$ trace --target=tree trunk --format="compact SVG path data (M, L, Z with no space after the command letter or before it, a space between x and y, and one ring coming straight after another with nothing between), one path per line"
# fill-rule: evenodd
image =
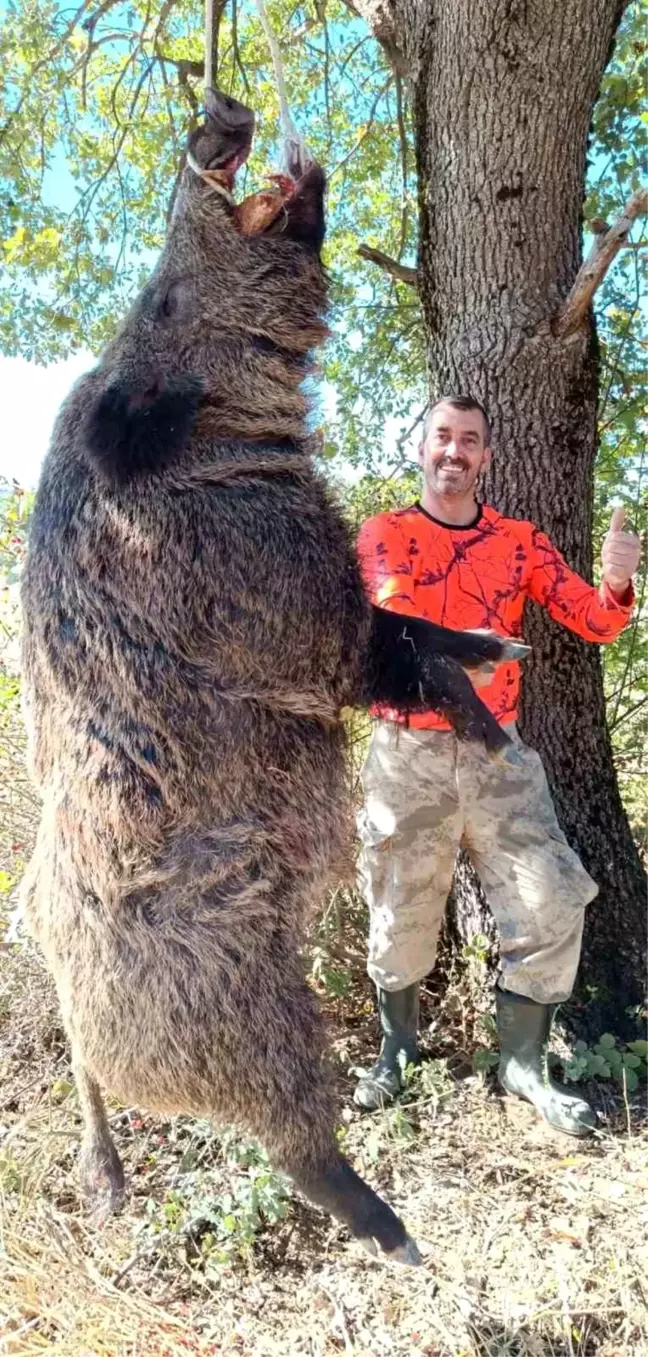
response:
M494 423L494 460L484 497L504 514L537 522L584 578L592 579L591 539L597 403L597 346L592 316L568 339L556 339L551 326L573 283L581 261L581 229L588 131L593 107L623 7L619 0L392 0L379 8L383 30L389 14L410 79L419 172L420 240L419 275L432 395L467 391L482 400ZM645 947L645 882L618 791L606 721L599 650L553 623L543 611L530 604L524 632L533 646L533 660L525 666L521 734L542 754L564 832L601 888L597 900L588 908L580 987L584 1025L591 1034L610 1028L621 1034L633 1026L625 1010L642 1003ZM458 889L460 913L484 929L483 906L471 904L463 872Z

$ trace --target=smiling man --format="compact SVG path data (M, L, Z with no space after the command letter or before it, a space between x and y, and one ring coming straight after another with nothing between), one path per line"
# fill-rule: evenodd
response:
M370 911L369 972L377 987L382 1043L378 1061L357 1085L355 1101L370 1110L394 1098L401 1087L403 1064L417 1059L419 981L432 969L458 847L464 847L479 874L500 932L501 970L496 996L501 1057L498 1077L506 1090L528 1099L551 1125L575 1136L589 1135L597 1121L587 1102L548 1080L546 1054L554 1008L569 997L578 965L585 907L598 891L558 826L541 760L516 734L519 664L503 664L479 694L517 744L518 765L490 762L482 746L460 742L442 717L433 712L410 717L406 727L396 711L379 710L362 776L365 800L360 819L360 873ZM590 642L611 642L625 626L633 605L632 577L641 553L638 537L623 530L623 512L616 509L602 550L603 580L599 590L573 572L546 536L533 523L506 518L477 500L478 478L491 462L489 420L480 403L468 396L445 396L430 409L419 454L423 475L422 500L407 509L380 514L363 525L358 544L366 583L374 603L399 613L417 615L458 630L485 628L519 638L526 598L544 605L554 619Z

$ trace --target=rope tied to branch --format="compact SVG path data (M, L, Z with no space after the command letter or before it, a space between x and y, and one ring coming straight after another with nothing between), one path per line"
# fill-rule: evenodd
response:
M279 43L268 17L263 0L254 0L268 44L274 72L278 96L284 167L288 180L294 181L302 176L311 162L304 140L298 131L290 110ZM214 25L214 10L215 0L205 0L205 47L204 64L205 98L207 104L213 87L217 29ZM279 189L270 194L258 194L248 201L268 199L262 221L257 213L249 223L241 217L241 227L253 234L277 214L288 186L281 182L282 175L270 176L279 182ZM228 185L224 184L218 172L202 169L189 149L185 158L190 168L209 185L210 191L220 194L230 205L234 206L234 199ZM239 213L246 207L242 204ZM278 201L270 202L271 197Z
M291 114L287 94L283 65L278 40L269 20L265 7L264 0L255 0L257 10L269 47L275 78L279 103L280 123L284 145L284 161L287 172L297 178L303 172L310 159L307 152L304 140L299 133ZM294 174L296 167L299 174Z
M214 28L214 0L205 0L205 41L204 76L205 96L207 96L214 83L215 77L214 69L216 48L216 36Z

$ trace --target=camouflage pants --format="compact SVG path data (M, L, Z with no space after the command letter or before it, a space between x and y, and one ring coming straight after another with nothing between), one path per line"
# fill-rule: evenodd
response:
M464 847L479 875L500 933L502 987L542 1003L561 1002L570 996L579 960L585 906L599 890L568 844L558 824L540 756L521 742L514 725L507 727L519 750L519 767L490 763L481 744L458 741L452 732L403 728L389 722L376 722L362 777L365 798L359 821L361 845L360 882L370 909L369 974L380 988L398 991L428 974L434 965L437 940L451 884L458 847Z

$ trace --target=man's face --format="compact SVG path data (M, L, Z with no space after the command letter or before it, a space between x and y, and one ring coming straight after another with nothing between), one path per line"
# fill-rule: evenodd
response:
M425 440L419 450L419 460L423 470L427 488L436 494L464 496L472 491L481 471L487 468L491 459L491 450L485 443L485 431L483 418L479 410L463 411L441 401L432 411Z

